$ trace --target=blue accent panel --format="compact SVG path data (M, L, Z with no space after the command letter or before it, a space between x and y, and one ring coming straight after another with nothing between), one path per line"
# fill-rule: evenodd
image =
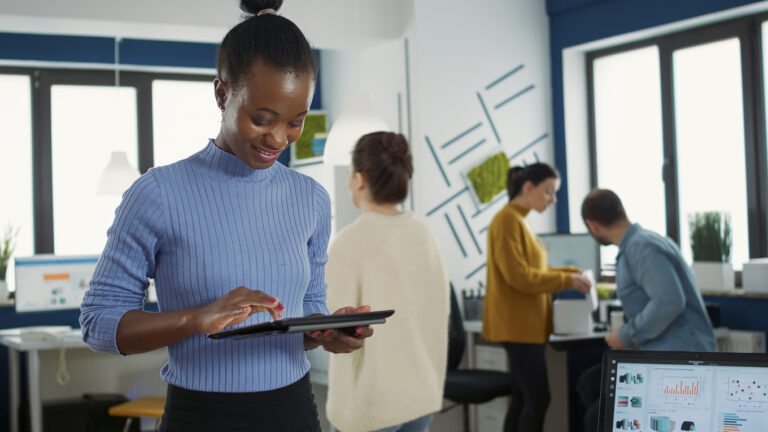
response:
M14 260L16 267L31 266L50 265L79 264L97 263L99 258L97 255L92 257L66 258L56 257L52 257L49 259L32 259L18 258Z
M493 87L520 70L524 67L524 64L520 64L519 66L508 72L485 87L485 90L489 90Z
M487 226L483 228L478 232L481 234L485 233L489 228L489 226Z
M547 138L548 134L546 133L545 133L530 143L525 146L521 149L508 157L510 158L508 159L512 160L524 152L532 147L536 144Z
M593 3L597 3L606 0L546 0L546 7L548 15L553 15L565 12L574 9L586 6Z
M486 263L484 263L482 264L471 272L465 277L465 280L468 280L481 270L486 267Z
M500 196L490 202L487 206L473 214L472 217L473 219L483 213L490 208L492 208L495 204L499 202L503 199L509 197L505 194L501 194Z
M704 299L707 302L717 303L720 307L720 325L727 328L768 332L768 316L765 311L768 310L768 299L764 298L744 298L720 296L705 296Z
M460 205L457 205L458 210L465 225L467 229L471 236L473 242L476 247L478 254L482 255L482 250L470 225Z
M534 151L533 155L536 162L539 163L540 161L540 159L536 151L535 153Z
M484 102L479 92L476 92L477 96L485 114L488 121L491 127L495 137L498 143L502 143L501 142L499 135L491 118Z
M120 40L119 54L120 54L120 64L179 67L208 68L215 68L218 44L212 43L185 42L137 39L125 38Z
M449 185L450 188L450 182L437 155L431 142L427 136L425 136L425 139L428 146L443 177L448 187Z
M495 105L494 109L498 109L502 107L506 104L517 98L522 95L529 91L533 90L536 87L532 84L508 98L501 102L496 105Z
M456 157L449 161L449 166L450 165L456 162L468 154L472 151L480 146L486 142L486 141L485 137L478 142L466 150L461 153L457 156Z
M115 63L115 51L114 38L106 37L82 36L48 35L17 33L8 33L0 32L0 58L18 60L96 63Z
M402 117L402 95L399 91L397 94L397 98L398 120L398 133L402 134L403 130Z
M279 156L277 160L279 162L285 166L287 167L290 166L290 147L287 147Z
M468 187L464 187L463 189L456 193L446 200L441 203L437 206L428 212L426 214L427 217L430 216L438 210L449 203L451 201L459 196L464 193L468 191Z
M467 257L467 254L465 249L463 245L458 236L454 226L448 214L446 212L444 215L447 222L456 242L458 245L462 253L465 258Z
M479 122L473 126L469 129L463 132L457 136L453 138L444 144L439 147L444 148L445 148L473 131L481 126L482 124L483 123Z
M561 233L570 232L569 213L567 158L565 145L563 87L562 50L568 47L596 40L666 24L757 2L757 0L553 0L547 0L547 9L549 16L551 69L553 108L553 127L555 164L561 174L561 187L558 193L557 218L557 231ZM582 197L573 197L578 200Z
M313 50L316 55L317 67L318 67L317 78L315 85L314 95L310 106L310 110L322 110L323 108L322 100L321 71L321 64L322 58L320 50Z

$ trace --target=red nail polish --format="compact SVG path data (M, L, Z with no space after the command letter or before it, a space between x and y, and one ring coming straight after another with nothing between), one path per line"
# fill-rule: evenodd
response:
M277 308L277 309L282 311L283 310L286 308L282 305L279 305Z

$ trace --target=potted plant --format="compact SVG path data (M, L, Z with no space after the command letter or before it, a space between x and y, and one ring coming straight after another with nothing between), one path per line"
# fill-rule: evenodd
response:
M693 256L692 269L700 289L705 290L731 290L735 288L733 267L730 262L731 248L732 244L730 218L729 214L719 212L710 211L695 213L689 216L690 239Z
M14 240L18 233L18 230L9 224L2 238L0 238L0 302L5 301L8 296L8 290L6 276L8 266L15 247Z

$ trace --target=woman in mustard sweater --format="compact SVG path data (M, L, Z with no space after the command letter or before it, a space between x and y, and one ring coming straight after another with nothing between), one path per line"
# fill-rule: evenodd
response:
M524 432L541 432L550 397L545 358L545 345L552 331L552 305L551 294L573 287L583 293L589 292L590 282L574 267L552 268L547 265L547 253L525 217L532 209L540 213L556 202L556 193L560 185L559 173L552 167L542 162L522 167L512 167L508 173L507 186L510 202L494 216L488 231L487 289L484 306L482 337L487 340L501 343L507 352L512 376L512 400L505 419L505 431Z

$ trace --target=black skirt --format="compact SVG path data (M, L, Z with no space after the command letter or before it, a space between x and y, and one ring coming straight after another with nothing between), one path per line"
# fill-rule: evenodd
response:
M317 410L308 374L297 382L285 387L269 391L246 393L234 393L204 392L184 389L170 384L168 385L165 409L159 429L162 432L214 432L218 431L237 432L294 432L321 432Z

